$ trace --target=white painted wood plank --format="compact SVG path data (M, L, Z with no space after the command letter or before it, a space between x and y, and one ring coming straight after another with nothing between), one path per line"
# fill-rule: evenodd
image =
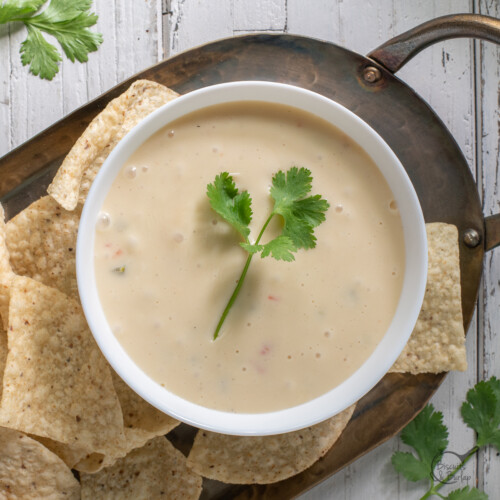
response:
M240 31L272 31L276 30L281 31L285 29L286 21L286 0L257 0L250 2L247 0L233 0L233 28L235 32Z
M77 62L73 63L65 57L64 57L60 68L62 89L62 103L63 107L62 111L62 115L66 115L89 100L87 82L87 67L84 65ZM89 53L89 57L93 56Z
M401 31L405 29L401 24L402 19L396 18L394 14L394 5L398 0L382 0L380 1L354 5L350 2L338 2L338 14L337 23L338 39L337 43L349 49L362 54L366 54L376 46L386 41ZM425 15L425 12L428 6L421 6L421 15ZM414 8L408 6L409 9Z
M6 154L11 148L10 117L11 119L10 94L11 87L10 82L10 69L11 65L10 56L9 29L8 25L1 25L0 28L0 156Z
M133 1L127 0L115 0L117 55L117 77L120 82L131 76L139 70L144 69L158 61L162 56L158 49L158 37L162 37L158 30L157 20L161 15L161 2L156 0Z
M98 51L89 55L89 60L86 65L87 81L87 94L89 100L94 98L118 83L117 68L117 45L116 30L115 3L108 0L95 0L93 5L98 18L95 31L103 34L103 42Z
M336 43L343 46L344 44L341 39L340 29L342 24L339 18L340 13L339 2L328 0L310 0L306 2L302 0L287 0L287 24L288 32L292 34L298 34Z
M478 57L479 61L477 82L478 100L478 159L482 166L482 189L485 215L500 213L500 151L499 147L500 137L500 47L490 43L478 43ZM483 341L481 345L482 364L479 374L486 379L494 375L500 379L500 249L495 249L485 255L482 303L484 309L483 334ZM479 466L479 484L492 499L497 498L500 491L500 461L497 450L490 448L480 453ZM500 4L495 0L479 0L478 12L500 19Z
M26 29L22 26L14 32L11 28L10 39L10 46L11 68L10 73L11 99L10 103L11 111L11 148L17 146L56 121L63 115L63 96L61 79L63 75L59 72L52 81L43 80L29 73L28 66L22 66L19 53L20 46L27 36ZM51 37L46 38L52 42Z
M165 41L165 55L174 55L180 52L201 44L221 38L228 37L233 34L233 16L231 0L218 0L214 2L207 2L203 0L170 0L167 4L167 9L170 13L168 17L168 37Z

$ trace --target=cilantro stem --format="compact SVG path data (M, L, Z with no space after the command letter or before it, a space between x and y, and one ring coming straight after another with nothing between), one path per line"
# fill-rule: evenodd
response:
M447 484L450 479L455 476L455 475L460 469L464 467L467 462L472 458L479 449L479 446L474 446L469 452L464 460L458 465L441 481L440 481L435 485L432 479L431 487L426 494L422 496L420 500L424 500L428 498L433 495L437 495L443 497L437 492L446 484Z
M259 244L260 241L263 234L266 229L272 218L275 214L274 211L273 211L268 218L262 228L259 234L255 243L255 244Z
M220 331L225 320L239 293L241 289L249 267L254 254L250 253L246 261L245 265L241 274L237 282L237 284L224 310L218 323L213 336L213 340L217 339ZM260 241L266 229L275 213L273 211L264 224L256 240L255 244L259 244Z
M248 270L249 266L254 254L249 254L242 272L238 280L236 287L231 296L224 310L218 323L213 336L213 340L217 339L221 328L227 316L239 293Z
M464 460L451 472L446 476L444 480L439 483L434 489L437 491L438 490L445 484L472 458L479 449L479 447L475 445L470 451Z

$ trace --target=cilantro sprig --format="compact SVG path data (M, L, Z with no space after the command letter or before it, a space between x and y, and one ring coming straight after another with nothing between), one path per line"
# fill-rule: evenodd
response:
M97 50L103 39L101 34L92 32L89 28L97 23L98 16L89 12L93 0L51 0L46 9L37 14L40 8L45 4L47 0L4 0L0 0L0 24L11 22L25 23L28 33L26 40L22 42L20 50L22 65L30 65L30 72L43 79L51 80L59 70L58 63L62 60L61 55L57 48L46 40L43 33L53 36L59 43L67 57L72 61L87 62L89 53Z
M325 213L329 207L328 202L319 195L307 196L312 188L312 173L306 168L291 167L286 173L280 170L273 176L270 194L274 201L274 206L255 242L250 242L250 225L252 218L251 197L247 191L239 192L230 174L226 172L217 175L213 183L207 185L207 194L212 208L241 235L244 241L239 244L249 254L237 284L221 316L212 339L217 339L223 324L241 289L253 256L258 253L264 258L270 256L277 260L290 262L295 260L294 253L300 248L309 249L316 247L315 228L325 220ZM266 243L261 244L262 236L274 216L280 216L283 221L282 233Z
M500 380L493 377L488 381L481 381L472 389L468 391L466 399L461 408L461 414L465 423L477 433L477 446L494 445L500 452Z
M414 448L417 453L417 458L413 453L396 452L392 457L392 462L396 470L406 477L409 481L417 481L431 477L429 472L433 470L433 464L439 462L448 445L448 431L446 427L442 422L443 418L442 413L434 411L434 406L431 404L426 406L418 416L411 422L407 426L401 433L401 438L404 443Z
M494 377L486 381L481 381L467 392L466 400L461 407L461 414L465 424L476 432L476 445L466 453L460 456L460 463L450 471L444 479L436 477L435 470L442 458L448 446L448 430L443 423L443 416L441 412L435 411L433 405L427 405L422 411L401 433L401 438L404 443L414 448L416 454L407 452L395 452L392 457L392 463L395 469L407 479L414 482L426 479L430 482L430 487L420 500L424 500L434 495L450 500L486 500L489 496L475 488L466 487L452 491L446 497L440 494L439 490L453 478L476 453L481 447L491 445L496 447L500 452L500 381Z

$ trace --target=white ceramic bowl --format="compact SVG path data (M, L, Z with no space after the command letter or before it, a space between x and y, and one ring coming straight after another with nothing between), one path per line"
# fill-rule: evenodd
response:
M401 163L383 139L361 119L342 106L329 99L310 91L288 85L266 82L236 82L207 87L178 98L152 113L120 141L103 165L93 184L84 207L79 228L76 254L78 287L83 308L90 328L101 350L114 369L133 390L154 406L180 420L197 427L221 433L243 435L265 435L289 432L320 422L340 412L361 398L384 376L402 351L415 325L421 306L425 290L427 271L427 246L424 220L416 193ZM113 334L99 300L94 271L94 239L99 210L115 177L126 160L141 144L162 127L183 115L211 105L236 101L262 101L293 106L314 114L339 128L361 146L372 158L389 184L400 211L403 226L406 255L406 263L402 292L394 318L382 340L367 361L344 382L323 395L303 404L285 410L255 414L237 414L209 409L188 401L168 391L143 372L129 356Z

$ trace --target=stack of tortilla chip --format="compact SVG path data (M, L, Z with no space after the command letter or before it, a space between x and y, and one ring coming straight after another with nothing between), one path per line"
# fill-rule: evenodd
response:
M157 498L198 499L202 488L201 476L231 483L272 483L300 473L319 459L333 446L353 414L354 406L319 425L284 435L263 437L237 437L199 431L187 460L164 436L177 425L177 421L155 409L131 390L112 370L100 352L89 330L78 299L75 265L76 237L81 210L90 186L101 165L120 139L146 115L178 95L155 82L137 81L123 94L112 102L95 118L67 156L48 190L50 195L35 202L7 223L0 208L0 497L15 498ZM443 224L428 225L429 253L429 281L422 311L409 343L392 370L414 373L466 369L460 294L460 279L456 228ZM70 468L80 471L81 486L71 473Z
M80 497L80 487L68 467L90 474L111 465L135 449L147 446L158 436L163 436L180 423L158 411L130 390L112 370L98 348L89 330L79 302L76 284L75 258L76 236L82 205L74 205L69 212L52 198L47 196L37 201L5 224L3 210L0 214L0 316L3 327L0 332L0 441L7 443L0 448L0 497L28 498L55 497ZM143 117L175 96L166 88L150 82L137 82L123 95L109 105L88 128L94 131L101 126L107 127L108 134L98 132L100 146L86 147L90 143L84 141L89 167L96 168L123 135ZM169 477L169 488L182 492L184 487L189 494L179 494L184 498L198 498L199 492L192 486L196 482L201 490L201 477L195 482L190 472L186 475L177 452L169 447L161 450L157 446L153 449L166 460L163 470L175 471L175 478ZM73 150L63 164L78 160ZM16 462L21 453L26 460L30 455L30 468L26 461ZM46 493L50 484L54 494Z

